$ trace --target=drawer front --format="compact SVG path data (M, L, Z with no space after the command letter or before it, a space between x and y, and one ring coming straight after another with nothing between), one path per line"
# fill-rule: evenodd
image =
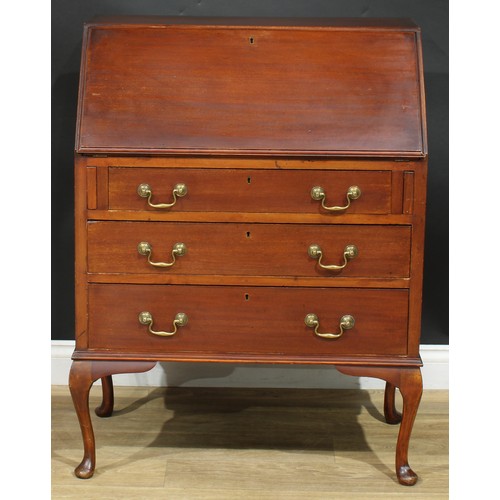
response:
M265 224L139 222L90 222L88 226L88 265L90 273L139 273L203 275L297 276L316 277L339 276L354 277L405 277L409 276L410 226ZM180 242L185 245L186 251L184 255L175 254L175 263L172 254L173 245ZM344 254L348 246L355 246L358 255L345 259ZM151 249L150 254L139 253L138 244L142 242L148 243ZM317 253L310 256L309 247L315 244L321 248L321 263ZM323 269L322 265L346 266L342 269ZM153 265L159 263L174 264L168 267Z
M261 213L265 212L302 213L329 213L339 215L343 213L358 214L386 214L390 212L391 190L391 173L387 171L339 171L303 170L297 171L271 170L209 169L117 168L111 167L109 171L109 209L142 211L146 210L192 212L240 212ZM351 186L358 186L361 191L360 197L352 201L346 211L330 212L321 207L321 201L312 200L311 189L318 186L322 187L325 193L325 206L343 207L347 205L347 192ZM148 199L138 195L138 185L149 184L152 193L151 204L169 204L173 202L173 188L180 183L187 185L187 195L177 198L175 205L169 208L152 208L148 203Z
M408 290L399 289L319 289L267 287L140 285L123 285L101 284L89 286L89 348L96 350L113 350L118 352L166 354L170 353L243 354L278 354L284 356L389 355L406 355L407 348ZM318 333L339 333L340 318L349 314L355 319L354 328L347 330L338 339L328 339L317 336L312 328L306 326L305 318L308 313L315 313L319 320ZM149 326L140 323L137 316L142 312L150 312L153 319L152 331L173 331L173 321L177 313L185 313L188 318L187 325L179 327L174 336L162 337L149 332Z

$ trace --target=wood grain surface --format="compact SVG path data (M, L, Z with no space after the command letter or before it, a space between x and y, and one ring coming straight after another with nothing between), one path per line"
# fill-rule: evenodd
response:
M122 18L94 21L85 26L78 107L75 172L76 347L69 381L84 443L84 456L75 474L89 479L95 471L95 445L88 405L89 388L96 379L103 379L103 400L96 413L106 418L113 413L112 374L148 370L158 361L330 364L347 374L380 378L388 383L384 411L388 423L401 422L396 448L396 469L376 464L377 471L411 486L418 480L408 462L409 441L422 391L419 349L427 163L426 128L420 31L413 23L392 21L310 21L299 27L296 21L258 20L180 20L139 17L129 24ZM149 489L166 485L180 492L187 481L199 481L201 493L213 487L213 477L232 476L219 491L254 490L263 499L263 484L248 486L253 472L263 474L254 454L245 459L245 475L212 452L191 471L186 457L168 457L167 472L156 461L142 477ZM288 478L287 490L268 485L266 492L299 491L309 499L319 492L345 491L324 487L313 489L325 458L324 447L309 443L286 416L267 422L277 440L272 448L295 445L323 456L304 465L275 461ZM240 427L232 421L222 434L213 421L204 447L260 448L249 437L253 420ZM325 264L342 264L345 245L357 245L359 253L340 273L323 270L306 252L313 242L321 246ZM170 263L173 243L183 242L189 250L169 269L156 270L136 248L141 240L152 245L151 261ZM331 213L309 194L315 185L324 188L326 206L345 206L348 187L359 186L362 195L345 210ZM153 208L136 190L142 182L151 185L152 203L172 203L174 185L185 182L189 191L168 209ZM335 436L328 430L325 442L351 443L355 418L350 414ZM336 339L321 338L320 333L339 333L343 315L353 315L356 324ZM167 337L156 333L173 331L175 314L183 312L190 320ZM313 421L317 437L332 416L325 413ZM310 313L318 315L317 331L306 325L303 318ZM403 397L402 417L394 406L396 386ZM143 310L152 314L153 322L141 325L138 317ZM361 476L348 467L351 491ZM173 440L184 440L182 428L173 428ZM299 482L293 470L313 472ZM226 408L212 394L211 409ZM131 458L117 459L126 469ZM126 429L127 445L135 435ZM420 464L412 463L422 477Z
M422 111L416 29L358 29L352 26L302 30L253 26L248 27L179 25L151 26L109 26L101 25L87 26L84 40L87 57L82 63L77 151L81 153L92 152L191 153L272 154L306 155L331 154L383 156L398 154L420 156L425 154L422 125Z
M311 199L311 189L316 186L322 186L326 194L325 205L330 206L346 206L348 187L357 186L361 189L361 197L351 201L351 206L345 211L333 215L356 214L390 214L391 184L391 176L389 171L325 171L312 169L300 171L277 170L201 169L182 168L178 169L124 168L109 168L109 208L113 210L134 210L164 212L189 212L194 211L280 213L330 213L321 207L321 202ZM172 208L165 210L151 208L145 198L141 198L137 193L137 187L143 183L149 184L153 193L152 203L172 203L172 191L177 183L185 183L188 189L188 194L179 199Z
M226 224L146 222L92 222L88 224L88 269L90 273L118 273L123 274L146 273L165 275L202 275L332 277L404 278L409 276L411 230L409 226L354 226L350 225L334 226L324 225ZM323 253L322 264L344 265L344 249L348 245L356 245L359 254L349 261L343 270L326 270L320 267L318 261L308 255L308 247L313 244L319 244ZM172 246L179 241L186 245L187 251L185 255L179 256L171 267L155 267L149 263L147 257L138 253L137 246L139 242L148 242L152 248L150 260L172 263Z
M146 285L90 285L89 287L89 349L102 351L155 353L159 356L177 352L204 354L208 360L211 353L237 357L241 353L253 354L257 363L260 355L279 355L283 362L289 356L321 356L352 355L361 357L369 355L406 355L407 349L408 290L388 290L258 287ZM320 319L320 332L338 333L340 318L348 313L357 321L353 329L345 331L341 338L334 340L319 338L303 323L307 313L315 313ZM171 331L175 315L181 311L187 314L190 322L171 337L159 337L148 332L148 327L139 323L138 316L141 311L149 311L154 317L154 330Z

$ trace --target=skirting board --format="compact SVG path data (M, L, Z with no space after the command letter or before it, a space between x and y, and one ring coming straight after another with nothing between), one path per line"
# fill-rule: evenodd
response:
M118 386L186 387L281 388L348 389L384 389L384 382L378 379L346 376L331 367L325 367L294 365L248 365L205 363L159 363L147 373L113 375L114 384ZM449 345L421 345L421 355L424 365L422 370L424 389L449 389ZM74 348L74 341L52 341L51 378L52 385L67 385L72 353Z

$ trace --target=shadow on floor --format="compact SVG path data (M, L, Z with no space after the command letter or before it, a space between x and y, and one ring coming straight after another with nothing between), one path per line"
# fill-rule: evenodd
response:
M356 452L356 458L370 464L382 473L396 481L395 473L380 460L367 443L363 429L357 420L363 408L381 425L386 425L384 416L371 400L369 392L364 390L318 390L296 389L158 388L129 405L114 412L114 419L139 410L143 405L161 397L168 415L156 437L150 442L149 447L174 448L280 450L314 453ZM394 434L394 451L396 443L397 427Z

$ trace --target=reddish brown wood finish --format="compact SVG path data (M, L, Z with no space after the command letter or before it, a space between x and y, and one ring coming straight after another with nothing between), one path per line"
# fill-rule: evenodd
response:
M413 170L414 181L413 188L413 212L412 233L411 262L410 279L411 283L410 292L410 310L409 321L408 352L409 356L418 356L419 352L421 325L422 292L423 284L424 244L426 204L427 182L427 160L424 160L417 168Z
M75 204L75 331L76 349L87 349L87 317L88 313L87 308L88 303L87 290L87 237L86 224L87 202L87 195L86 191L88 170L84 158L77 156L75 160L74 176L75 180L74 192Z
M109 194L109 182L108 184L109 169L106 167L97 167L97 199L98 203L97 208L103 210L107 210L109 206L109 202L108 198Z
M104 411L105 415L109 409L110 400L109 399L109 384L110 380L108 377L112 374L148 371L155 366L155 362L100 361L73 361L69 378L69 385L73 401L81 428L84 447L84 456L81 463L75 468L75 475L82 479L87 479L93 475L95 467L95 440L89 410L89 392L92 385L97 379L102 378L105 380L105 397L107 400L104 406L108 407Z
M179 274L268 276L349 277L395 278L409 276L410 227L406 226L354 226L250 224L163 223L127 222L95 222L88 225L88 265L90 273L151 273L163 275ZM359 253L341 270L326 270L319 267L318 260L308 256L308 247L313 244L319 244L323 253L322 264L343 265L345 246L355 244ZM187 253L177 258L172 267L155 267L148 262L147 257L139 254L137 248L138 242L148 242L152 248L152 261L173 262L172 248L175 243L182 242L186 245Z
M100 406L95 409L95 413L100 417L109 417L112 415L114 404L114 393L113 386L112 377L113 376L109 375L101 378L103 397L102 402Z
M384 415L387 423L392 424L397 424L401 422L402 415L397 411L395 404L395 393L396 387L389 382L386 383L384 398Z
M87 167L87 207L89 210L93 210L97 208L97 178L96 167Z
M422 133L418 56L415 31L341 29L334 27L307 31L307 44L295 29L263 27L202 26L172 25L160 29L141 26L106 27L106 25L87 26L85 40L87 57L82 61L82 81L77 148L79 153L94 152L189 153L193 152L245 154L279 153L296 154L392 155L396 152L417 156L425 154Z
M206 355L208 361L213 353L252 353L258 358L259 354L279 354L284 360L289 356L332 356L344 354L360 356L383 354L406 355L408 290L391 290L243 287L166 286L162 285L89 285L89 348L93 350L112 350L116 352L154 352L159 355L171 352L195 352ZM348 313L356 319L353 330L346 330L341 338L334 340L319 338L303 323L307 313L316 313L320 320L320 332L338 332L340 318ZM150 334L147 327L137 322L140 311L149 311L154 317L154 329L170 331L176 313L185 312L190 321L172 337L165 338Z
M356 224L401 225L412 225L414 218L409 215L378 215L374 216L364 215L351 215L345 214L339 217L332 214L304 214L266 213L220 212L179 212L173 213L118 211L95 210L88 214L90 219L95 220L149 221L174 222L207 222L264 223L287 224L329 224L333 225Z
M339 366L338 368L342 373L350 375L374 377L382 379L388 382L391 386L389 390L392 394L392 387L398 387L403 398L403 409L401 422L396 449L396 472L398 480L401 484L408 486L414 485L417 481L418 477L416 473L410 467L408 461L408 452L410 436L422 394L422 380L421 373L419 368L401 368L346 366ZM390 418L396 418L394 414Z
M417 477L408 464L409 439L422 391L419 350L427 167L426 123L420 31L412 22L393 20L283 20L148 18L103 19L88 24L84 34L75 158L75 247L76 345L69 382L84 441L84 458L76 470L77 477L91 477L95 466L95 446L88 405L88 392L95 379L102 378L103 400L96 413L104 417L113 414L112 374L148 370L158 361L224 362L334 365L349 375L378 377L386 381L384 412L387 423L401 423L396 452L396 473L401 484L415 484ZM312 242L322 246L325 264L340 263L344 245L357 244L360 254L341 272L323 271L306 253ZM147 240L153 247L153 261L169 261L172 244L182 240L189 249L171 269L154 269L137 253L137 242ZM318 314L321 332L337 332L340 316L352 313L357 324L336 341L319 338L303 323L306 313ZM151 208L137 193L139 183L151 184L154 203L172 201L172 188L179 182L187 183L189 193L168 210ZM347 188L358 185L363 193L345 212L330 213L310 197L311 187L319 185L326 191L326 205L345 205ZM139 311L151 311L155 330L171 330L175 313L186 312L190 321L171 337L158 337L138 322ZM395 408L396 387L404 398L402 415Z
M214 169L175 169L163 170L143 168L110 168L109 208L115 210L165 211L176 212L206 211L225 212L326 213L337 217L347 214L385 214L390 212L391 175L389 171L370 172L364 171L338 171L332 172L317 170L293 171L276 170L271 171L253 170L217 170L218 162L213 162ZM185 183L188 187L188 193L185 197L179 198L174 207L167 209L154 209L149 206L146 199L137 195L137 187L144 182L151 186L154 203L172 203L172 190L177 183ZM327 206L346 206L346 193L350 186L357 186L363 191L359 199L351 201L351 206L344 212L331 213L321 207L321 203L311 198L311 189L316 186L321 186L325 189Z
M403 212L403 172L399 171L392 171L392 214L399 214Z
M414 172L404 172L404 192L403 209L403 213L408 214L413 214L413 203L414 197L413 193L414 189Z
M168 156L159 155L155 156L131 156L104 154L97 155L83 156L88 159L89 165L107 167L130 168L138 167L143 168L159 168L163 170L172 168L220 169L225 170L240 169L263 170L309 170L307 169L334 171L344 170L367 171L380 171L384 170L402 172L417 168L423 159L416 159L412 160L398 156L384 159L374 158L349 158L327 155L323 157L294 157L282 156L278 157L266 156L253 157L196 155L189 157L172 155Z

